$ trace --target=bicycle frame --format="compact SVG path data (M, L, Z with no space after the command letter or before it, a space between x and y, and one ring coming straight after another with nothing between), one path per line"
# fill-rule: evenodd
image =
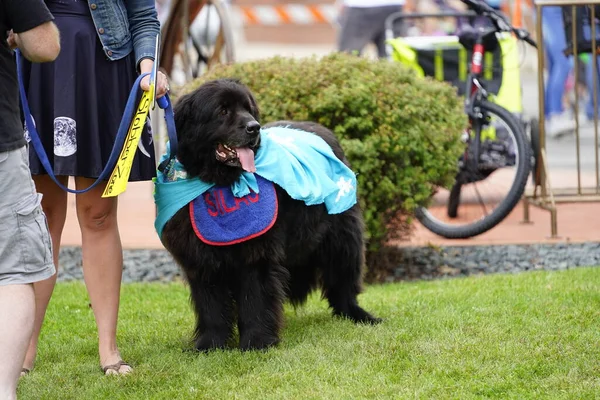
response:
M481 127L486 116L482 113L478 106L480 103L488 98L488 93L485 89L484 85L479 79L483 71L483 58L486 50L483 42L484 34L478 34L476 42L473 48L471 60L471 67L468 75L466 84L464 108L465 112L469 118L470 130L475 132L475 135L467 135L468 146L465 155L465 159L473 170L477 170L479 160L481 145ZM466 157L470 150L473 156L470 160Z
M480 101L488 99L488 93L485 88L484 83L479 80L482 70L482 60L485 50L483 45L475 45L480 49L474 49L471 64L471 70L468 75L465 94L470 94L465 96L465 112L469 117L474 118L482 117L474 110L476 106Z

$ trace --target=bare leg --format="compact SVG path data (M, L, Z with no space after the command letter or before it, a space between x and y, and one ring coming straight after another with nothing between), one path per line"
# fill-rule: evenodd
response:
M0 399L16 399L16 388L24 358L30 339L34 323L35 311L35 302L33 286L29 284L13 285L0 286L0 333L0 380Z
M62 234L66 218L67 206L67 193L56 185L46 174L33 177L38 192L43 194L42 207L48 222L52 242L53 254L53 260L58 272L59 252ZM36 356L39 337L42 325L49 302L56 282L57 274L56 274L46 280L34 283L35 299L36 306L35 319L32 336L23 365L23 367L30 370L33 368ZM58 177L62 184L66 185L68 181L68 177Z
M95 188L77 196L77 214L82 235L82 246L84 279L90 298L97 325L99 338L99 353L101 367L114 364L121 360L116 340L117 323L123 262L122 247L119 234L117 220L117 198L102 198L103 184ZM94 181L88 178L76 177L76 189L82 189L89 186ZM118 373L126 373L131 371L130 366L121 366Z

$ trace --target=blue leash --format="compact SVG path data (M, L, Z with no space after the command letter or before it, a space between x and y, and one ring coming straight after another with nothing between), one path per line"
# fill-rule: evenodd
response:
M167 130L170 146L170 150L169 157L160 164L157 169L163 172L170 161L176 157L178 145L178 141L176 131L173 108L167 93L166 95L158 99L157 98L157 103L161 109L165 109L165 114L164 116L166 124Z
M70 193L78 194L87 192L96 186L101 182L106 180L115 166L126 138L131 120L128 116L132 116L136 106L136 99L141 89L140 82L148 73L142 74L137 78L131 91L123 114L109 159L105 167L95 182L90 186L81 190L70 189L59 182L55 175L33 121L30 109L27 100L22 78L21 55L18 49L16 51L16 59L17 73L21 102L26 125L35 151L44 168L52 180L62 189ZM176 153L177 141L173 111L171 103L167 94L157 100L159 107L165 110L165 117L169 138L172 143L170 157L174 157Z

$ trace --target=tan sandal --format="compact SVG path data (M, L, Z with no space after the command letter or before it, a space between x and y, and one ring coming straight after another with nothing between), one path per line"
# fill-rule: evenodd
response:
M28 375L30 372L31 374L31 369L24 367L23 367L20 374L21 377Z
M121 373L120 371L121 367L125 366L131 368L132 368L130 364L127 363L120 359L117 363L101 367L102 370L105 375L125 375L133 371L129 370L126 372Z

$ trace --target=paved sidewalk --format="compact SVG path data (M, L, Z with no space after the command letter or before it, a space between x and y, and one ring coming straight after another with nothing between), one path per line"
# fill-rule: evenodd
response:
M521 244L600 241L600 203L585 203L583 204L561 204L557 205L558 233L558 238L551 238L550 212L534 207L530 207L530 224L523 223L523 207L520 203L508 217L492 230L473 238L462 240L453 240L442 238L430 232L419 224L415 224L416 230L408 242L392 242L401 246L446 245L460 246L514 244Z
M521 223L523 212L521 206L517 207L509 217L493 230L477 237L467 240L453 241L440 238L417 225L415 233L409 242L395 243L401 245L439 245L450 244L457 245L540 243L552 243L558 241L600 241L600 203L560 204L558 208L558 219L559 239L550 239L550 213L531 206L530 216L532 223L525 225ZM129 183L127 190L119 199L119 221L122 240L125 248L162 248L153 226L155 211L152 195L152 182ZM548 149L553 187L572 187L576 184L574 137L568 137L560 140L548 140ZM237 47L239 61L267 57L277 54L287 56L307 56L313 54L322 55L334 50L333 45L320 45L310 46L246 43ZM534 72L528 68L523 77L524 104L528 115L537 115L537 79ZM587 129L583 134L583 183L592 186L596 179L593 172L594 162L591 131ZM75 195L69 195L69 207L66 224L63 235L63 244L78 246L81 242L80 235L75 214Z
M582 204L558 204L558 219L559 239L550 239L550 213L535 207L530 208L530 224L522 224L523 212L521 204L498 226L485 234L466 240L450 240L439 237L416 224L416 231L409 242L392 242L400 246L442 245L511 244L571 242L600 241L600 203L586 203ZM125 248L133 249L144 248L163 248L153 227L155 211L152 195L152 182L129 183L127 190L119 199L119 222L122 241ZM75 195L69 195L69 206L66 224L63 235L63 245L80 246L81 240L75 213Z

